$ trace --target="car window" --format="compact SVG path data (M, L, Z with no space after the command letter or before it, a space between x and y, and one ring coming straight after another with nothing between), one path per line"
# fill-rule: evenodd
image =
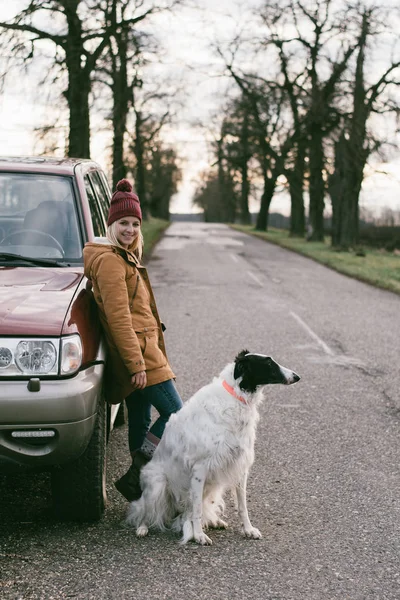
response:
M85 187L89 203L93 226L94 234L97 237L104 237L106 233L105 217L101 209L92 185L91 181L88 175L85 175L84 178Z
M109 205L111 198L112 193L107 179L103 171L99 171L98 174L101 181L106 192L106 194L109 199L108 205Z
M107 221L110 202L110 198L109 191L105 189L103 181L101 180L99 172L95 171L91 171L89 174L89 177L95 191L105 221Z
M72 178L67 176L57 176L42 174L10 173L0 173L0 253L8 253L21 255L31 258L47 258L70 261L79 259L82 255L82 243L78 219Z

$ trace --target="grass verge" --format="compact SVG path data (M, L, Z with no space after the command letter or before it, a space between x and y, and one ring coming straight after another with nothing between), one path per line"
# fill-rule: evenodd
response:
M144 239L144 259L148 259L151 253L154 246L159 240L164 232L170 224L170 221L160 219L151 217L147 220L142 222L142 231Z
M262 239L301 254L344 274L375 286L384 289L400 294L400 256L386 251L363 247L364 256L360 256L353 252L336 251L332 248L328 239L324 242L308 242L303 238L289 237L289 231L271 228L266 232L255 231L254 226L230 225L235 229Z

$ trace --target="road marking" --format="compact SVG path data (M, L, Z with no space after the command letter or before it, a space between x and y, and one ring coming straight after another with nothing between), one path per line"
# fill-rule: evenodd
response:
M247 270L247 274L262 287L263 287L263 284L261 280L255 275L252 272L248 271Z
M310 336L314 339L327 355L334 356L335 354L331 348L303 321L297 314L290 310L290 315L301 325Z
M239 261L238 257L234 254L231 253L230 255L232 259L233 261L234 259L234 262L238 263Z

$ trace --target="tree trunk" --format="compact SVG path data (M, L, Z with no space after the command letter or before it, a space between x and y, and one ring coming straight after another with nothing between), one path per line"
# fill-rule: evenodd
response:
M359 43L359 48L357 57L353 99L353 109L351 117L348 140L342 135L337 152L341 154L341 187L340 210L335 217L335 231L332 237L332 244L346 250L355 247L359 241L359 197L362 185L364 168L369 152L366 142L366 125L370 110L366 96L364 76L365 49L370 26L368 13L364 13ZM336 222L339 217L340 223Z
M347 152L346 147L346 140L343 132L339 139L335 144L335 158L334 173L329 177L328 188L331 199L332 209L331 245L334 247L339 247L341 238L341 230L343 219L344 200L343 196L344 176L345 165Z
M90 131L89 102L90 84L85 76L77 78L74 74L70 74L70 79L68 93L69 117L69 129L68 152L68 157L90 158Z
M148 217L148 207L146 191L146 172L144 162L144 146L142 136L142 120L140 111L135 111L136 116L135 129L135 139L134 150L136 161L136 190L140 200L143 219L146 220Z
M242 170L242 180L240 200L240 220L242 224L247 225L251 223L251 219L248 202L249 194L249 184L248 175L247 160L246 165Z
M218 193L219 197L218 210L218 215L217 220L220 222L232 222L231 217L230 202L228 185L227 181L229 176L229 173L225 171L224 164L224 155L223 148L224 138L222 137L217 140L217 151L218 173Z
M260 231L268 231L268 226L269 208L274 194L276 183L277 176L270 178L264 172L264 188L263 193L261 199L260 211L257 217L256 225L256 229Z
M146 185L151 189L150 196L149 206L152 217L169 220L169 200L172 194L172 183L170 179L168 179L168 170L162 166L162 153L157 151L152 153L151 166L151 170L149 174L150 183L147 178Z
M251 223L251 219L249 209L249 190L250 188L248 174L249 144L249 135L248 114L246 110L244 112L241 135L241 150L242 154L241 175L242 182L241 183L240 206L240 217L241 223L246 225Z
M292 172L288 174L290 196L291 198L290 236L296 236L303 237L305 232L305 225L304 190L304 181L305 165L306 147L305 142L301 140L297 143L296 150L296 154L294 168Z
M89 106L89 95L91 87L90 74L86 67L87 63L82 66L82 58L84 55L84 50L82 40L82 24L77 13L78 1L75 0L69 3L65 3L65 12L68 24L68 34L66 38L65 53L66 51L66 62L69 79L69 84L65 95L68 103L69 111L69 131L68 156L86 158L90 157L90 129Z
M309 215L309 231L307 239L311 241L324 241L324 223L323 219L325 186L323 178L324 161L323 140L323 132L321 127L317 124L313 124L310 143L309 156L309 166L310 170L309 189L310 200Z
M234 188L233 177L232 173L228 169L228 179L226 189L226 199L227 221L229 223L234 223L236 219L236 197Z
M349 162L346 166L344 181L344 186L343 203L344 211L342 211L342 221L340 233L339 246L343 249L348 249L353 248L359 243L359 198L363 177L364 160L362 165L355 162Z
M126 177L127 171L124 159L124 137L126 130L127 117L129 109L129 91L127 69L127 33L123 28L121 33L115 36L117 42L118 52L117 56L113 57L114 61L113 68L113 82L112 86L113 98L113 115L112 119L113 127L113 148L112 153L113 175L113 185L115 190L117 182L121 179Z
M120 112L118 112L118 102L114 101L115 119L113 115L113 149L112 153L113 175L112 174L114 190L115 189L118 181L126 177L127 171L124 161L124 136L126 124L126 118L119 118Z

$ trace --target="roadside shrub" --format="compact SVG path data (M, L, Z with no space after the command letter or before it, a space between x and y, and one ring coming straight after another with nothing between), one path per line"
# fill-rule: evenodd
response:
M360 244L376 248L384 248L387 252L392 252L396 249L400 249L400 226L382 226L366 225L360 229L359 238Z

